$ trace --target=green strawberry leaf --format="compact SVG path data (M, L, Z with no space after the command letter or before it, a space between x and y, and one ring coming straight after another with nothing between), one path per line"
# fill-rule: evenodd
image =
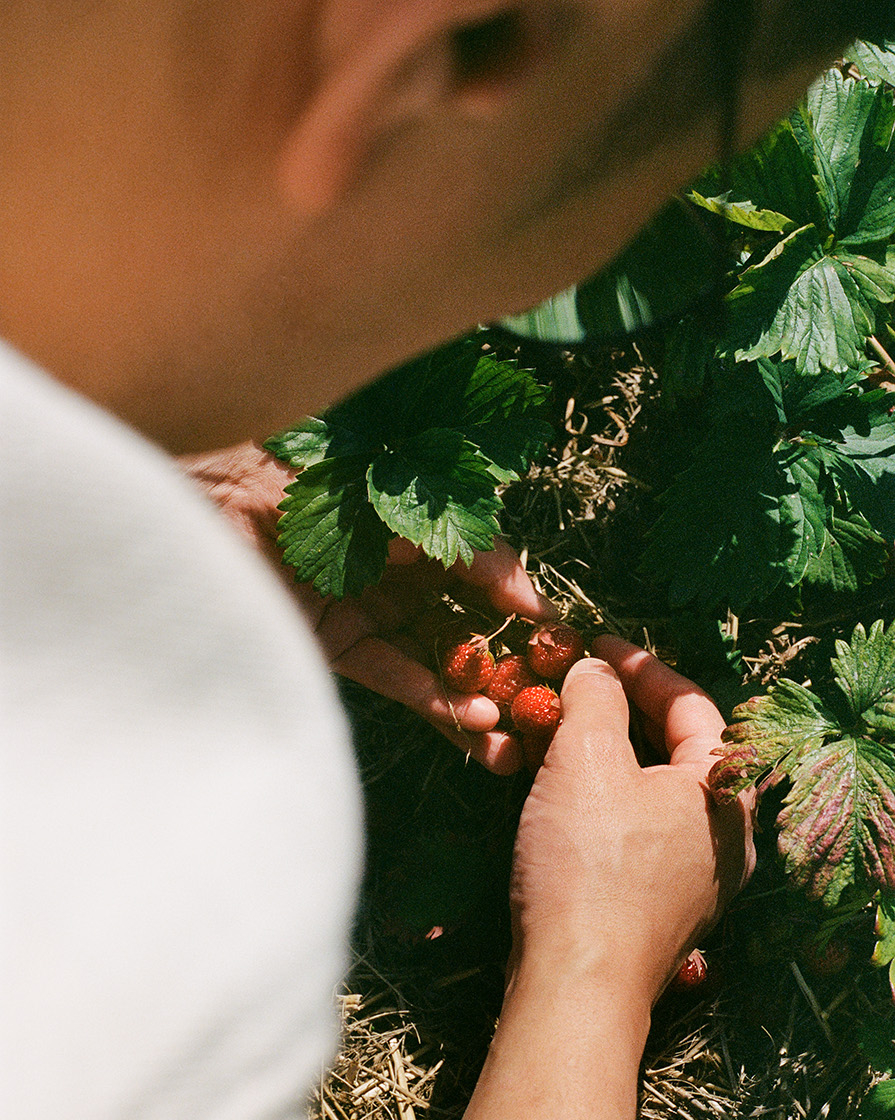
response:
M795 444L783 457L788 476L797 488L789 498L797 533L804 543L798 559L789 566L789 587L803 581L833 592L852 591L884 574L889 554L888 544L859 511L851 509L838 494L827 464L837 456L834 450L808 443Z
M369 498L375 511L391 531L422 547L427 554L449 567L459 558L468 565L472 562L473 549L486 550L494 547L493 541L500 529L496 514L502 503L494 492L494 481L488 463L460 433L452 430L433 428L406 442L397 450L383 452L373 460L367 473Z
M895 85L895 42L885 40L878 44L862 41L855 42L844 54L845 59L853 63L866 79Z
M835 593L853 591L884 574L891 550L885 531L893 516L887 479L895 490L895 425L877 392L861 392L856 375L804 375L791 363L761 359L753 366L737 366L733 372L718 368L705 404L712 426L694 451L687 447L688 464L659 498L661 508L642 559L641 569L657 582L667 584L670 606L712 610L724 605L738 613L778 588L806 584ZM877 458L855 458L855 452L883 450L892 472L874 480L864 466L879 463ZM860 441L854 450L848 442L852 437Z
M874 90L862 83L846 78L836 69L829 69L809 89L805 98L791 115L794 132L806 155L814 158L828 217L828 229L836 232L841 216L846 212L854 174L861 157L861 145L869 110L875 95Z
M324 418L309 417L288 431L271 437L265 441L263 448L296 470L301 470L320 462L327 457L347 455L362 455L375 449L375 443L370 442L368 436L339 426Z
M872 963L878 967L885 967L895 962L895 895L880 892L877 907L874 932L877 940L872 957ZM892 1066L879 1065L875 1067L884 1072L893 1072ZM892 1062L893 1055L887 1055L888 1061Z
M460 431L504 472L523 473L551 435L545 408L550 391L536 381L531 371L520 368L515 361L498 360L492 353L483 353L480 336L458 340L401 366L329 410L323 418L332 432L340 432L347 448L349 435L362 448L394 448L428 428L448 428ZM291 433L278 437L280 445L289 450ZM306 421L295 429L297 433L321 421Z
M734 202L730 192L720 196L706 197L693 190L688 193L687 197L701 207L734 223L757 231L787 233L795 228L795 223L785 215L769 209L760 209L751 201Z
M781 121L755 146L735 160L728 170L713 167L697 181L689 197L693 202L725 217L733 223L759 231L788 233L806 224L821 224L827 211L819 204L814 162L799 145L790 120Z
M366 475L369 459L364 456L346 456L323 459L306 468L286 489L286 496L279 508L283 511L278 542L284 551L284 561L294 567L296 581L312 582L320 594L342 598L345 594L358 595L365 585L376 583L385 569L389 541L393 535L377 514L367 495Z
M723 603L739 614L750 602L768 597L786 573L788 557L795 545L794 532L781 511L781 492L787 487L772 451L768 425L745 419L734 428L711 434L693 453L691 465L679 474L660 497L661 513L653 527L641 563L642 570L658 583L667 584L670 607L694 606L709 612Z
M895 1070L895 1037L893 1037L893 1022L891 1016L872 1016L865 1020L859 1031L859 1045L875 1072L891 1075ZM880 929L880 913L884 908L887 912L886 924L890 926L891 934L895 934L895 927L892 923L893 915L892 907L895 900L888 896L880 895L877 909L877 925L876 932L882 944L885 938ZM882 966L895 958L895 944L891 944L891 955L884 961L874 959L873 963Z
M872 527L859 512L840 517L835 511L830 511L821 547L817 553L811 556L802 576L804 582L833 592L856 591L863 585L884 575L888 558L888 544Z
M730 329L721 349L741 361L777 355L794 360L802 371L813 373L863 368L868 337L874 334L880 308L895 301L895 258L886 244L895 234L895 105L887 88L845 78L834 68L817 81L786 123L775 130L770 141L741 157L731 174L743 180L725 200L700 191L700 202L738 222L774 234L773 213L787 217L791 224L775 223L780 237L769 247L759 240L750 247L752 255L727 298ZM799 156L790 160L801 176L795 186L782 173L771 142L782 152L796 147ZM813 179L813 202L805 196L804 177ZM779 173L779 182L767 173L771 169Z
M895 458L894 449L889 448L886 452L875 458L861 456L852 458L852 464L855 470L854 476L848 490L849 496L855 507L861 510L868 520L890 545L895 539Z
M533 460L537 458L553 432L545 417L545 408L549 399L549 390L535 381L531 371L519 368L515 362L497 360L491 353L479 356L468 380L463 385L462 399L454 409L442 410L443 425L433 423L433 427L450 425L455 428L492 463L491 472L501 482L508 482L523 475ZM441 400L450 399L447 391Z
M842 250L835 255L825 251L815 226L804 226L785 237L762 260L746 269L727 299L729 311L729 335L725 349L740 361L779 355L784 359L794 359L801 371L816 374L825 369L843 373L861 364L867 339L874 331L878 305L895 301L895 273L870 258Z
M868 1092L861 1103L858 1115L858 1120L892 1120L895 1115L895 1080L885 1079L875 1084Z
M824 433L833 438L841 438L841 434L835 423L843 409L847 409L862 397L855 391L860 377L850 371L838 375L825 370L816 375L807 376L799 372L794 363L759 359L757 363L763 382L777 404L779 418L782 424L800 430L807 427L817 433L819 423L834 430ZM847 422L853 418L849 412Z
M804 126L799 134L804 142L810 142L821 175L829 181L830 227L841 244L859 246L886 241L895 231L895 206L892 199L895 182L895 150L892 145L895 110L891 96L885 88L844 77L836 68L828 71L812 86L800 111L796 113Z
M279 530L285 561L295 568L297 580L311 581L323 595L358 594L365 585L377 582L386 566L388 540L398 532L449 566L459 557L469 564L474 549L491 549L498 529L495 513L501 506L496 487L522 475L552 433L544 415L549 393L529 372L483 351L481 339L460 339L397 369L329 410L323 417L307 419L264 443L267 450L300 472L296 481L287 488Z
M847 700L852 715L857 719L863 716L865 724L879 731L895 732L895 719L886 715L895 703L895 628L886 632L882 621L876 621L867 635L862 625L856 626L850 644L838 639L835 646L837 655L831 662L837 684Z

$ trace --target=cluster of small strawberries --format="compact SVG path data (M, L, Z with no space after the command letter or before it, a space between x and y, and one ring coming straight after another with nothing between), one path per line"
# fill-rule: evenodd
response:
M536 626L528 638L524 653L507 652L495 659L488 636L477 635L453 645L441 659L441 671L445 685L458 692L483 694L495 703L501 714L501 725L521 733L526 760L533 770L542 762L548 746L561 721L561 706L557 691L571 666L585 655L585 644L580 632L565 624L552 623Z

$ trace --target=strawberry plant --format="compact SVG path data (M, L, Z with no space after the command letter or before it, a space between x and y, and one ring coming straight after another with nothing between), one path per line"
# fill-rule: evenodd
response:
M340 598L377 582L385 569L389 542L395 535L408 539L447 567L459 560L470 563L473 551L491 549L499 527L499 487L524 473L551 433L543 414L548 391L526 370L483 351L474 339L464 339L401 367L318 418L309 418L266 442L265 448L299 472L282 502L279 542L298 580L310 582L323 594Z
M661 496L660 511L641 565L653 580L666 585L670 606L712 610L722 605L740 614L767 599L778 587L850 592L884 574L895 529L891 497L895 483L895 430L890 393L869 386L857 372L805 374L794 362L764 358L732 367L718 360L699 405L705 428L693 432L692 409L681 434L688 461ZM692 432L696 446L685 447Z
M815 84L801 104L764 141L722 175L718 170L708 175L687 194L693 202L725 218L727 238L739 256L727 300L728 323L719 351L740 360L781 356L794 361L797 371L816 374L825 369L842 373L869 368L866 346L876 329L880 310L895 299L894 251L890 243L895 227L895 147L893 143L895 108L888 86L846 77L833 68Z

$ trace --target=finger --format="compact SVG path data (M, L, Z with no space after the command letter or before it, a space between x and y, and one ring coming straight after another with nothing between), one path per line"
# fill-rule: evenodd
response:
M388 698L398 701L427 720L442 726L457 727L468 732L483 732L492 730L498 722L499 710L493 702L480 694L466 695L444 689L438 678L421 664L387 642L375 637L365 637L344 651L331 664L335 671Z
M467 567L460 562L451 568L451 574L467 585L483 591L493 606L506 615L515 613L534 621L551 620L558 617L558 612L552 603L537 592L514 550L503 539L495 538L495 550L477 552L471 565Z
M578 661L566 675L561 694L562 721L549 753L571 758L578 756L587 758L589 764L629 773L639 769L629 738L629 708L620 679L612 667L604 661L590 658Z
M665 745L673 762L705 768L717 760L710 754L725 726L725 721L709 696L691 682L645 651L615 636L608 635L597 639L593 646L593 652L611 664L618 673L627 695L652 724L664 729Z
M425 558L425 554L421 546L416 545L402 537L395 537L388 544L388 559L390 564L408 565Z

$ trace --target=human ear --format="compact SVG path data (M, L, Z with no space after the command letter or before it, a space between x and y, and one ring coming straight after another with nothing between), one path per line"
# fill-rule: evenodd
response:
M498 113L560 27L559 5L530 0L516 4L505 0L353 0L333 0L321 36L320 78L284 146L280 163L280 180L284 195L295 210L309 217L326 213L358 177L371 150L397 128L423 118L430 111L449 105L461 115L481 117Z

